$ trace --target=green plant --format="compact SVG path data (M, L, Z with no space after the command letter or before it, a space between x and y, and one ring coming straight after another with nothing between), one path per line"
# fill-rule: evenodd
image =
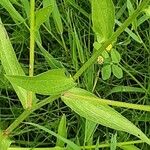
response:
M143 0L136 10L134 11L130 1L128 1L128 8L130 11L130 17L114 32L115 20L115 7L112 0L91 0L93 32L95 33L94 52L91 57L87 49L85 55L82 47L84 40L80 37L79 27L77 30L70 12L67 12L67 17L68 23L66 23L69 29L70 44L72 49L72 54L70 55L63 36L63 24L62 19L65 20L59 11L56 1L43 1L43 7L35 11L35 0L31 0L29 5L28 1L21 1L30 25L30 28L24 17L23 17L17 12L12 3L18 4L16 0L11 2L8 0L6 1L2 0L0 3L10 14L12 18L17 24L22 23L30 32L30 43L29 76L26 75L16 57L16 55L10 41L2 22L0 24L0 50L1 62L5 72L5 76L10 82L18 96L21 103L25 111L16 119L12 122L8 128L0 132L0 138L1 140L0 145L3 150L10 149L22 149L17 147L13 148L9 147L11 143L9 138L14 130L31 114L43 106L59 98L74 111L82 117L86 119L85 127L85 137L83 147L67 138L66 116L64 114L61 120L58 129L58 134L43 126L33 123L26 122L27 125L33 126L50 134L57 138L56 147L51 149L89 149L103 147L109 147L113 150L118 146L123 149L131 148L136 150L136 147L132 144L145 142L150 146L150 139L137 127L117 111L110 106L124 107L128 109L134 109L146 111L150 112L150 106L148 105L133 104L125 102L121 102L110 100L100 98L91 92L94 89L87 79L91 79L94 77L90 74L90 70L94 71L94 65L97 60L100 64L100 55L103 63L103 66L101 71L103 80L110 79L111 73L119 79L123 78L123 74L122 70L126 70L120 65L121 59L121 54L114 48L117 43L118 36L125 30L134 37L136 41L140 41L136 35L126 28L132 23L133 29L136 30L138 24L136 19L143 10L148 10L146 8L150 1L150 0ZM65 67L57 60L46 51L42 45L44 43L40 30L42 26L55 38L65 51L66 58L72 57L73 68L77 71L73 77L66 68L69 67L69 62L65 69ZM110 144L105 144L99 145L99 139L95 146L93 146L93 135L97 124L117 130L126 132L139 138L139 141L117 143L116 138L117 134L112 136ZM35 42L52 69L40 74L34 76L35 48ZM127 91L132 91L136 89L139 93L144 91L149 96L149 90L142 88L130 88L121 86ZM83 74L88 87L86 88L90 90L88 91L78 87L83 86L79 79ZM49 21L51 13L53 18L57 33L53 34L51 30L51 25ZM36 95L38 94L51 96L40 101ZM119 89L112 89L108 95L115 93ZM30 6L30 15L28 13L28 6ZM74 2L69 0L69 3L73 4ZM95 80L95 87L98 81ZM82 67L78 70L80 64ZM82 13L87 15L83 10ZM46 148L39 148L44 150Z

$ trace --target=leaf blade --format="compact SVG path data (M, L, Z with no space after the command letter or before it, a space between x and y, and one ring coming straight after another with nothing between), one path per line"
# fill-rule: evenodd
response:
M32 91L39 94L48 95L53 95L60 94L65 91L75 86L76 85L71 77L67 77L65 74L65 70L63 69L54 69L45 72L33 77L23 76L5 76L9 79L8 80L21 87L27 90Z
M112 108L107 105L104 105L100 104L99 99L95 100L95 95L91 95L93 94L82 89L77 88L73 88L67 92L62 96L61 97L62 99L66 104L68 106L78 114L83 117L92 121L108 127L113 129L122 131L127 132L136 136L147 143L150 144L150 141L144 133L132 123L127 119L124 117L119 113Z

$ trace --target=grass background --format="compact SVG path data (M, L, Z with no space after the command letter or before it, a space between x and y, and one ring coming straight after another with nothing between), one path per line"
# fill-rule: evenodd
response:
M101 97L126 102L144 104L150 105L149 96L146 92L142 93L134 92L121 92L119 86L123 85L126 86L141 87L142 84L149 92L150 57L149 59L150 39L150 34L149 19L136 28L135 32L142 39L143 43L139 43L133 39L130 35L125 32L120 35L115 46L121 55L122 57L120 65L125 69L123 79L117 79L112 75L110 79L105 81L102 80L100 71L102 66L96 63L79 79L81 88L82 87L92 92ZM58 0L57 2L63 25L63 39L60 34L59 34L51 15L50 18L50 30L45 25L40 28L40 33L44 48L55 58L65 66L72 75L83 65L84 61L81 60L77 51L77 46L73 35L74 31L73 27L75 27L80 43L80 52L84 54L84 60L88 60L93 51L94 34L92 30L92 23L90 17L91 9L90 2L86 0L81 0L83 1L76 0L74 5L71 0L64 1ZM67 131L68 139L70 139L76 143L83 145L85 128L85 119L81 118L67 107L63 102L58 99L52 103L41 108L30 115L26 121L29 122L33 122L47 127L57 133L59 122L63 114L65 114L67 118ZM15 24L9 13L0 5L0 15L11 40L18 59L27 75L28 74L29 52L29 30L22 24ZM8 81L3 77L4 71L2 65L0 65L0 128L5 129L22 113L23 109L17 97ZM14 142L14 145L26 147L50 147L55 146L56 138L42 131L32 127L24 123L22 123L12 134ZM144 132L149 138L150 134L149 122L150 120L150 114L147 112L117 108L119 112L130 120ZM36 75L49 69L52 68L51 66L37 46L35 48L35 67L34 74ZM100 142L106 141L106 142L110 141L112 135L115 135L116 131L107 128L100 125L98 125L93 137L93 144L96 144L98 137ZM114 1L116 9L116 19L123 23L129 14L125 1L121 0L119 1ZM118 132L117 141L119 142L131 140L136 140L136 138L126 133ZM14 6L23 17L27 19L24 9L17 2ZM138 144L139 149L148 150L150 147L146 144ZM42 7L42 0L36 0L36 7L37 9ZM109 95L108 94L113 87L118 87L117 92ZM136 8L139 0L131 0L132 4ZM44 96L38 95L41 100ZM66 48L68 51L68 56L66 53ZM75 50L75 54L73 56L73 50Z

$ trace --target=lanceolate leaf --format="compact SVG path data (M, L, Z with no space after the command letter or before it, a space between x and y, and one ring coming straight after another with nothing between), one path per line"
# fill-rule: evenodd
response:
M27 90L32 91L39 94L47 95L51 95L60 94L65 91L68 90L76 85L71 77L67 77L65 74L65 70L63 69L53 69L33 77L23 76L6 76L9 80L11 82L16 85L21 87Z
M36 29L37 29L48 19L50 15L53 10L53 5L52 4L44 8L42 8L36 12L36 21L35 26L36 24Z
M0 4L7 10L12 18L15 22L24 22L24 19L17 11L13 6L9 0L0 0Z
M150 141L143 132L127 119L124 117L119 113L112 108L107 105L103 105L100 103L100 99L93 95L87 91L79 88L72 88L72 89L68 91L61 97L64 102L73 110L81 116L92 121L100 124L107 127L113 128L113 129L127 132L136 136L142 140L150 144Z
M66 138L67 138L67 132L66 121L66 117L67 116L63 115L60 121L58 128L58 134L63 137ZM58 138L57 139L56 146L64 147L64 145L65 143L61 140Z
M16 57L15 53L8 36L6 31L0 19L0 52L1 62L6 74L9 75L25 75L25 74L18 61ZM13 85L13 87L17 94L24 108L27 108L26 104L27 98L27 91L23 89L22 88L15 85Z
M63 32L63 26L61 18L61 14L60 13L57 5L56 0L52 0L50 1L54 6L54 8L52 14L55 24L57 30L59 34L62 34Z
M112 34L114 29L115 19L115 8L112 0L93 0L91 1L92 5L92 15L93 29L94 31L100 39L99 41L100 43L103 42L109 38Z

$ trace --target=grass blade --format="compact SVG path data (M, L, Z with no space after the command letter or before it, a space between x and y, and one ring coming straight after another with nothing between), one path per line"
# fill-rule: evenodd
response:
M121 92L121 93L124 92L128 92L126 93L130 92L134 92L133 93L135 92L138 93L136 92L141 93L146 93L144 92L146 91L141 88L136 87L124 86L116 86L118 87L113 87L110 92L108 92L107 96L112 95L110 94Z
M14 22L18 23L16 22L21 22L21 23L25 21L24 19L17 11L13 6L9 0L0 0L0 4L7 10L14 21Z
M65 143L66 143L74 150L80 150L80 147L79 147L71 141L65 138L60 135L59 135L54 132L50 130L49 129L37 124L31 123L26 123L28 124L38 128L56 137Z

